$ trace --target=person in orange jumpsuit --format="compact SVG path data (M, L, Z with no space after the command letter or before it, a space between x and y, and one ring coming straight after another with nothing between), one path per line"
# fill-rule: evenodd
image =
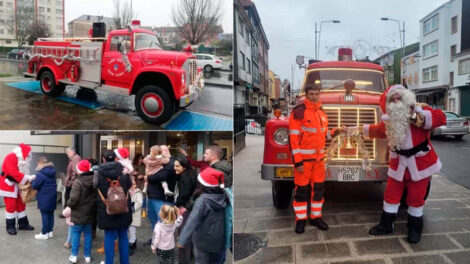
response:
M300 234L304 232L307 219L310 218L310 224L322 230L327 230L328 226L322 219L323 196L325 189L324 183L325 177L325 165L324 161L325 151L325 137L331 138L331 133L335 134L344 130L344 128L340 128L332 130L328 130L328 119L326 114L323 110L319 101L320 97L320 88L317 86L307 86L305 89L305 100L294 108L290 116L289 123L289 135L292 154L295 164L294 177L295 191L293 205L296 218L296 223L295 232ZM310 202L310 216L308 214L309 200Z

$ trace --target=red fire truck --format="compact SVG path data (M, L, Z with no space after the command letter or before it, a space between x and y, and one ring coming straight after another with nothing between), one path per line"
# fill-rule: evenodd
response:
M320 100L328 117L330 129L343 126L352 127L367 124L374 124L380 121L379 118L382 114L379 105L379 97L385 89L384 73L383 68L376 64L365 62L352 61L352 50L344 48L339 50L339 61L317 62L307 65L303 83L303 87L313 84L320 85L322 89ZM287 207L290 203L292 193L294 172L293 161L289 144L288 123L289 116L281 116L280 111L274 113L277 117L269 120L266 125L263 163L261 167L261 179L272 181L272 194L274 205L278 208ZM388 148L387 141L383 139L372 139L364 138L364 144L370 155L369 159L371 163L372 171L366 171L362 166L363 159L356 146L351 152L351 149L338 149L332 158L326 162L326 181L354 182L363 181L385 181L387 176L388 162ZM326 140L326 149L331 144L331 140ZM303 93L298 100L303 100Z
M151 123L160 124L168 120L177 111L178 107L185 107L197 98L204 85L201 70L197 68L196 58L189 47L182 52L168 51L162 49L156 36L152 31L139 28L141 21L133 21L132 26L124 29L110 31L107 38L104 23L97 26L93 24L92 38L58 39L38 39L30 49L30 58L28 64L28 71L24 74L40 81L40 86L43 93L50 96L57 96L63 93L67 85L73 85L81 88L106 90L127 95L135 95L135 105L136 111L143 120Z

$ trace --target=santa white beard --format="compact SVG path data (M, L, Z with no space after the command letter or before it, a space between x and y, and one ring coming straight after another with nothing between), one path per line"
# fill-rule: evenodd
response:
M386 131L387 137L389 141L389 146L392 150L395 149L399 150L401 146L406 140L407 129L409 128L411 114L410 111L411 107L415 105L416 101L413 93L407 91L403 91L402 98L399 102L388 102L386 110L390 120L385 121L387 129Z
M18 167L20 172L24 174L29 174L29 170L31 162L31 160L32 160L30 156L27 156L29 157L25 160L19 160L18 163Z

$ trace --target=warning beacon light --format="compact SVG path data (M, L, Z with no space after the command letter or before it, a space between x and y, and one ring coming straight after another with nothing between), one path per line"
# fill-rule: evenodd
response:
M339 48L338 53L338 60L341 61L352 61L352 49L350 48Z
M131 24L131 28L133 29L138 28L140 28L141 24L140 20L132 20Z

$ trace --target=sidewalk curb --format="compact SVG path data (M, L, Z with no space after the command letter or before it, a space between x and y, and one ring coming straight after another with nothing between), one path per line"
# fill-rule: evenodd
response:
M205 84L209 84L215 86L223 88L229 88L233 89L233 84L224 84L212 82L209 82L205 80Z

